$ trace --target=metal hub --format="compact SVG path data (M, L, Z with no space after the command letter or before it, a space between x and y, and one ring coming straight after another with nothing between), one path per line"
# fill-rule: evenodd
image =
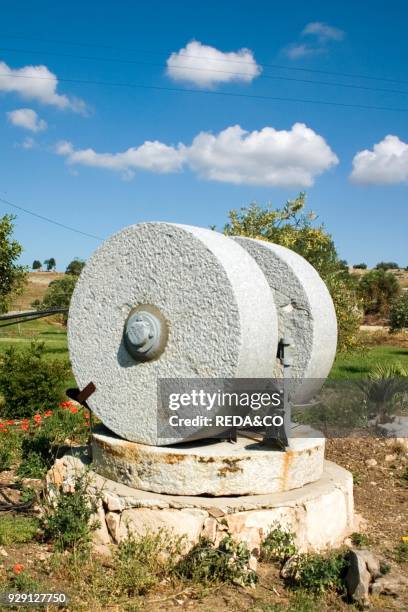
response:
M135 309L131 312L125 324L124 333L124 341L127 350L133 358L139 361L151 360L157 358L164 350L167 339L167 326L160 312L150 305L142 305Z

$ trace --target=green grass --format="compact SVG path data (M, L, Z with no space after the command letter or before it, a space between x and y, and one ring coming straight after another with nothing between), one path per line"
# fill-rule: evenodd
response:
M364 378L375 367L380 364L388 365L392 363L399 362L406 368L408 368L408 349L404 348L389 346L381 346L368 347L365 351L352 353L338 354L330 374L330 378L335 379L353 379Z
M30 517L5 515L0 517L0 545L5 545L7 546L18 543L25 543L33 540L38 533L39 523L37 519Z

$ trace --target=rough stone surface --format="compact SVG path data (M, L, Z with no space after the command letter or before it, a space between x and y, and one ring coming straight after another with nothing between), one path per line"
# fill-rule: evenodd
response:
M90 470L89 474L90 482L88 491L92 495L102 495L107 527L112 538L117 542L127 534L127 525L137 534L145 533L147 529L171 528L179 535L185 534L190 542L198 541L199 535L206 535L217 544L229 529L235 539L245 541L252 551L257 551L261 542L276 524L289 528L296 534L296 543L301 551L321 550L333 546L340 546L346 537L355 531L353 505L353 487L351 473L326 460L323 474L318 481L288 492L257 495L212 498L204 496L181 496L157 494L134 489L127 486L104 478ZM84 465L79 455L63 464L61 487L72 478L72 469L77 473ZM106 504L114 498L119 499L115 507L126 508L120 511L109 511ZM337 503L327 502L334 499ZM314 515L320 518L317 522Z
M298 437L290 437L290 448L285 451L272 449L245 437L239 437L236 444L220 441L207 441L199 443L179 445L175 447L157 447L125 441L113 435L104 428L93 434L92 441L94 470L105 477L138 489L160 493L179 495L242 495L270 493L298 488L321 477L324 463L324 438L312 437L318 433L299 425L293 430ZM110 495L106 501L109 510L120 510L115 499ZM125 499L120 502L129 505Z
M404 416L395 416L393 421L388 423L382 424L378 424L377 426L381 434L394 438L397 443L397 441L408 450L408 417Z
M296 386L295 402L307 401L320 389L332 366L336 352L337 340L337 322L333 303L327 287L314 268L301 256L285 247L264 241L235 236L234 240L248 251L264 273L268 282L274 293L277 308L279 337L291 337L293 343L290 350L291 365L290 376L304 380ZM282 366L277 359L273 373L275 377L282 376Z
M97 390L88 400L90 407L108 428L125 439L152 445L178 443L176 439L159 439L157 435L157 378L237 377L242 378L270 377L276 359L277 343L277 315L272 293L262 272L254 260L239 244L216 232L200 228L166 223L147 223L128 227L104 242L87 263L78 281L71 302L68 326L68 341L73 370L79 387L83 388L92 380ZM123 333L125 322L132 309L140 304L151 304L158 308L168 324L168 339L163 353L155 361L137 362L131 357L124 346Z
M371 575L366 565L365 559L356 550L350 550L348 554L348 570L345 579L348 596L355 601L366 606L369 604L369 592L372 579Z

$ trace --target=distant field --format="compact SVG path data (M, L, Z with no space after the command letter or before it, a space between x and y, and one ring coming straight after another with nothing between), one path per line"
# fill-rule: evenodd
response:
M393 269L388 271L392 273L397 277L400 284L403 289L408 289L408 270ZM370 269L363 270L359 269L349 268L350 273L356 276L362 276L368 273Z
M37 299L42 299L49 285L52 281L62 277L65 274L57 272L31 272L28 276L28 281L23 293L15 299L10 308L10 312L30 310L32 302Z

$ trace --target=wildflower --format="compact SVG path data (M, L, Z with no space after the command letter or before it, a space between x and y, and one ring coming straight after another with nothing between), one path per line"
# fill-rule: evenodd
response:
M401 539L403 542L408 542L408 536L402 536Z
M44 413L44 417L47 417L45 418L52 416L52 412L53 411L49 410Z
M73 405L70 409L70 412L73 414L78 413L78 408L74 406Z
M27 424L22 423L20 428L22 429L20 430L27 431L29 430L29 425Z
M0 431L4 432L2 433L7 433L9 431L8 428L3 427Z
M5 424L10 425L15 425L14 421L13 420L9 420L5 422L7 423Z
M2 422L0 422L0 429L4 428L5 426L6 425Z
M21 573L24 569L24 565L19 563L15 563L17 564L14 564L13 569L12 567L14 573L17 575Z
M33 418L33 419L36 423L40 423L42 419L42 416L39 414L35 414Z

